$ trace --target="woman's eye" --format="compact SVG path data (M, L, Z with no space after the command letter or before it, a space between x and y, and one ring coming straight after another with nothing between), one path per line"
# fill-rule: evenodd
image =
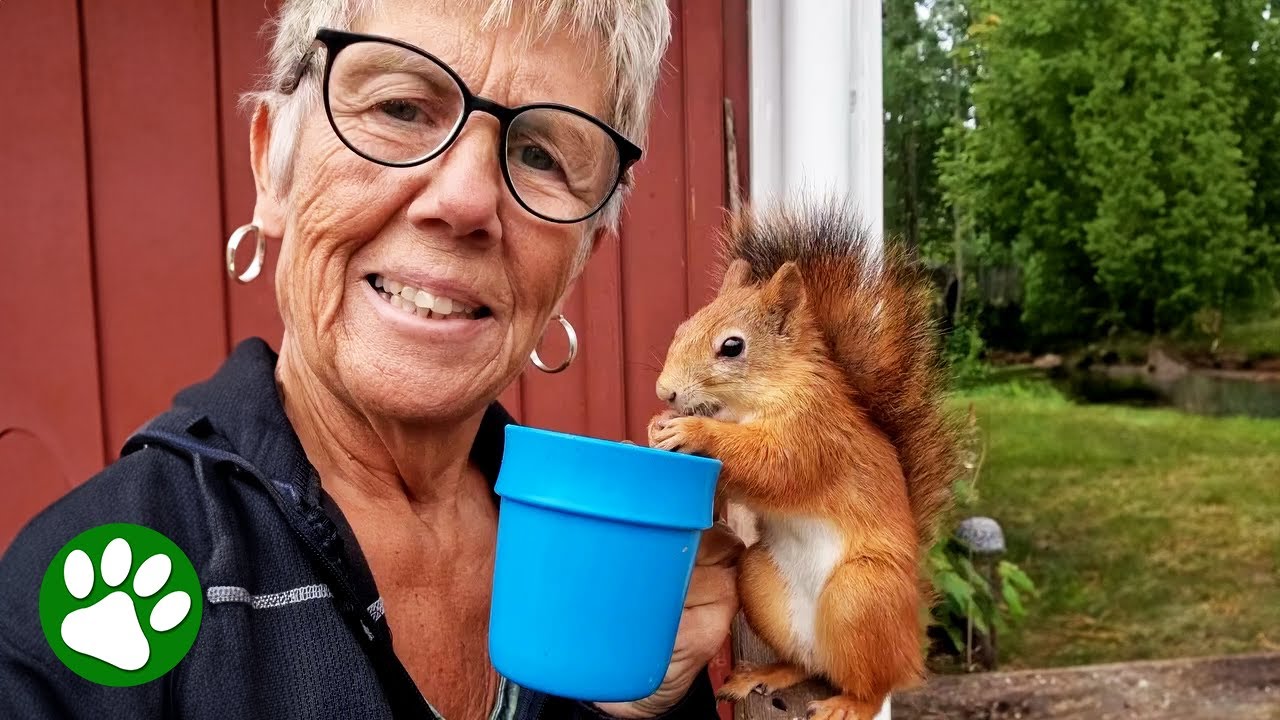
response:
M718 354L723 357L727 357L731 358L739 356L744 351L745 345L743 338L734 336L726 339L722 342Z
M419 108L413 104L409 102L401 100L393 100L380 103L379 106L383 113L397 120L408 122L412 122L419 118L420 112Z
M553 157L542 148L535 145L530 145L520 149L520 159L523 164L533 169L543 171L551 171L557 169L557 164Z

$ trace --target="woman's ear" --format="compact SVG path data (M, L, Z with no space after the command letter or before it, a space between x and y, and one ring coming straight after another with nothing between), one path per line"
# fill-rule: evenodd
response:
M253 222L258 225L265 236L275 239L282 239L284 228L284 217L283 206L278 194L279 189L275 184L275 178L271 177L270 149L271 137L271 122L270 113L265 103L259 103L254 111L250 126L250 146L251 164L255 180L256 199L253 217Z
M586 257L583 258L582 263L585 267L586 262L593 256L603 243L611 241L617 243L617 231L602 224L592 229L588 247L586 253Z
M578 253L574 258L571 272L568 281L568 287L572 287L580 278L587 264L597 251L604 243L617 240L617 232L600 224L589 231L590 235L582 240L583 244Z

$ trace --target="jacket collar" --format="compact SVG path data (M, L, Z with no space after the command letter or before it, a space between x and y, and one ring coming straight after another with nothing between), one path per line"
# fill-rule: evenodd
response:
M313 470L287 417L275 379L275 372L278 355L266 342L257 337L240 342L211 378L180 391L174 398L174 410L182 411L182 431L201 436L213 432L225 438L235 452L261 471L274 483L287 484L294 497L313 495L312 478ZM472 459L493 488L501 462L506 425L516 423L499 403L494 402L487 408L471 452Z

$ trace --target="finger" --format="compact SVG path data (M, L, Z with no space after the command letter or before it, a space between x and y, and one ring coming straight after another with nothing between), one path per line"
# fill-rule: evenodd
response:
M658 440L657 445L660 449L669 450L678 450L681 443L681 435L677 432L670 430L662 430L657 435Z
M672 414L668 415L660 416L658 424L660 428L674 430L679 428L691 419L687 416L683 416Z
M733 620L738 610L737 603L729 604L707 605L686 609L681 616L673 656L673 661L681 657L694 660L697 667L701 667L719 651L730 634Z
M696 559L696 565L710 565L731 566L736 564L741 554L745 548L745 544L725 522L719 520L710 528L702 533Z
M651 427L649 431L649 442L651 447L658 447L666 437L664 433L659 429L655 427Z
M664 441L669 439L674 435L673 431L666 429L656 423L650 426L648 433L651 446L656 446Z
M737 573L735 568L715 566L701 566L694 569L690 581L684 607L688 608L719 603L729 603L736 602L736 593Z

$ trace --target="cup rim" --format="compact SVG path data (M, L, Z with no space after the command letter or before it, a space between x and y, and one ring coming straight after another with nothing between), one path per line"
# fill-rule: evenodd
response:
M721 461L710 457L657 449L642 445L541 428L513 423L506 426L509 432L521 432L534 434L628 452L637 452L657 458L662 457L664 462L689 462L719 467L722 465Z

